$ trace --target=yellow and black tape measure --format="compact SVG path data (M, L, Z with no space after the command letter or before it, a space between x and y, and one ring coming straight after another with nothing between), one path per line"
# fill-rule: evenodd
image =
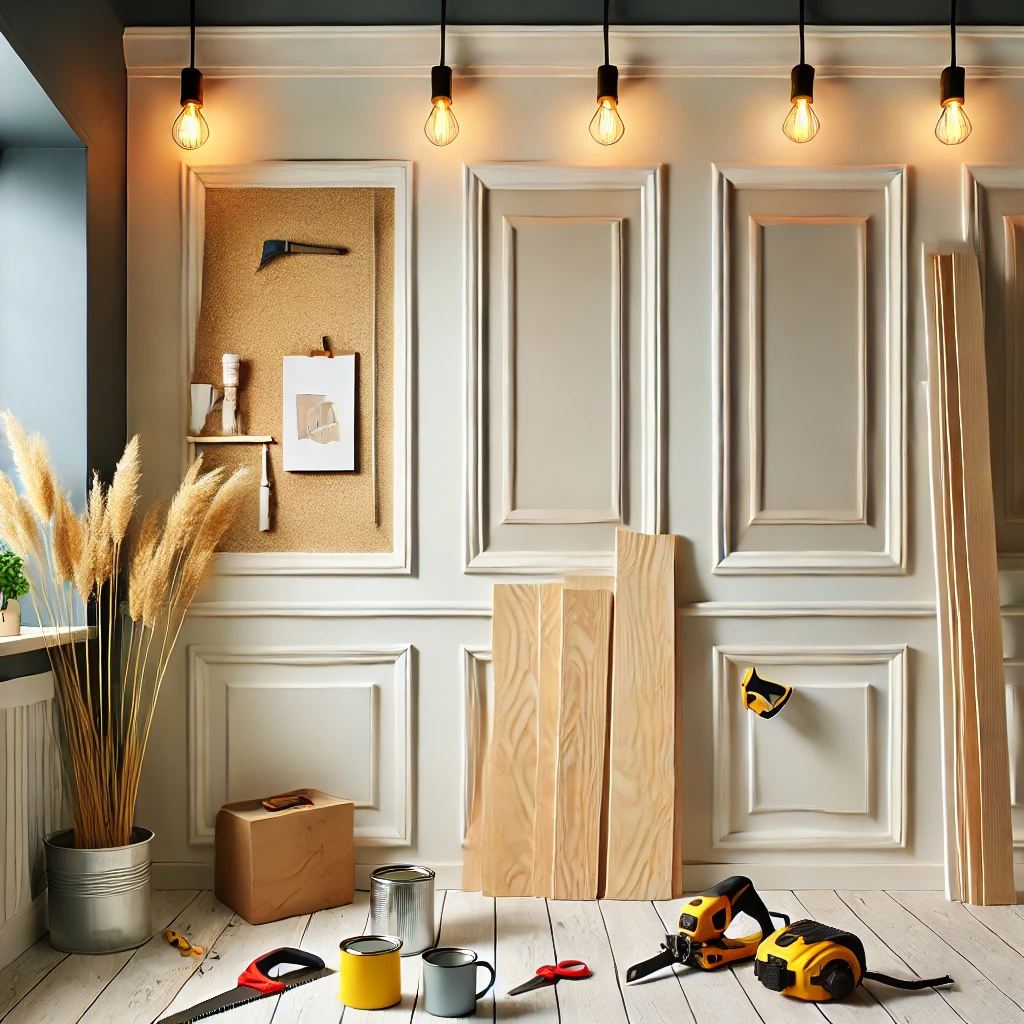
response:
M747 670L742 682L743 701L746 708L764 718L772 718L780 712L792 695L792 687L764 679L758 675L756 668L752 667Z

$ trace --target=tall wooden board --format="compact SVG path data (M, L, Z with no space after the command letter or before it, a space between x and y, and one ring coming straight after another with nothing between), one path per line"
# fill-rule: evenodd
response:
M619 529L616 544L616 578L613 647L606 887L606 898L654 900L671 898L680 879L676 864L678 766L675 648L675 573L677 538L670 535L650 536Z
M574 590L603 590L614 591L615 581L614 577L606 576L566 576L564 582L564 588Z
M505 896L532 895L534 875L534 840L538 743L540 586L533 584L498 585L494 586L492 637L492 660L494 683L494 707L493 730L486 774L481 851L481 882L484 895Z
M558 739L558 722L562 620L562 586L559 582L540 585L538 747L537 758L536 807L534 833L534 869L533 896L552 896L552 869L555 839L555 783Z
M562 591L561 690L558 712L558 750L555 798L553 896L558 899L595 899L599 894L600 848L606 740L612 605L611 590L567 590Z

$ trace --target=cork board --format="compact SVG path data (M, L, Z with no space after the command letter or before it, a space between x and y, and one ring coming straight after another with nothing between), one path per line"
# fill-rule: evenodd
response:
M228 552L387 552L393 549L394 485L394 270L395 192L389 188L250 188L211 188L206 191L201 306L193 359L192 382L222 384L221 354L229 351L241 354L239 409L244 433L282 436L282 357L308 354L326 334L334 352L357 352L356 471L340 473L284 473L281 443L270 445L271 531L258 531L260 445L201 445L205 466L248 467L253 471L251 497L219 549ZM266 239L347 247L347 255L284 255L256 272ZM374 314L377 334L376 413L377 484L376 509L371 467L373 383L371 370ZM220 407L212 412L202 433L220 433Z

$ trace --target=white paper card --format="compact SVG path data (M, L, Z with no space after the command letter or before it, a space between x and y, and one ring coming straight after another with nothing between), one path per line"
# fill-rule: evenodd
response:
M285 356L283 360L283 468L289 472L314 471L324 472L355 470L355 353L332 357Z

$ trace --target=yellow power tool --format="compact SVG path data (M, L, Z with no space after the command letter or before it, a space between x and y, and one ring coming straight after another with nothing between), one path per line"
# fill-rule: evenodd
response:
M745 674L742 683L744 706L763 718L772 718L780 712L792 695L792 687L759 677L755 667L750 667Z
M947 976L929 979L902 979L875 972L867 972L863 943L856 935L815 921L803 920L786 926L769 935L758 947L754 967L755 975L767 989L800 999L817 1002L846 999L863 979L874 980L897 988L914 990L954 984L953 979Z
M681 908L677 934L668 934L659 954L628 969L626 976L627 983L638 980L672 964L679 964L702 969L709 969L754 957L759 943L774 930L772 916L790 923L787 915L768 911L749 878L742 876L733 876L686 901ZM759 932L745 937L726 936L725 932L740 913L746 913L759 925Z

